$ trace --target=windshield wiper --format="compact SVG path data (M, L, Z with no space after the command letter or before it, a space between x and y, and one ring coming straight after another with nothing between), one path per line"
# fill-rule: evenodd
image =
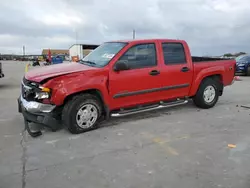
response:
M89 61L80 59L79 62L88 63L86 64L96 65L96 63L92 61Z

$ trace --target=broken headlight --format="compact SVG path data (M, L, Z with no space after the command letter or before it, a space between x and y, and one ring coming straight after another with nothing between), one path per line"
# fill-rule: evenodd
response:
M48 99L50 96L50 91L52 91L48 88L42 87L41 86L38 88L42 89L40 91L36 91L35 96L35 98L40 100L41 99Z

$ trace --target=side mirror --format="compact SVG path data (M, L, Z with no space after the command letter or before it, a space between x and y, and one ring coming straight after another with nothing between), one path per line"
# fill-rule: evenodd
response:
M114 67L114 71L119 72L117 71L128 70L129 68L129 67L127 63L127 61L121 60L119 61L117 61Z

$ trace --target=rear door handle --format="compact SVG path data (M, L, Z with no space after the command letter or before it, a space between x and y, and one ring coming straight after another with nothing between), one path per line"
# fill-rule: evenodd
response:
M156 70L152 70L151 72L148 73L152 76L155 76L160 74L160 71Z
M190 69L187 67L183 67L181 70L181 72L188 72Z

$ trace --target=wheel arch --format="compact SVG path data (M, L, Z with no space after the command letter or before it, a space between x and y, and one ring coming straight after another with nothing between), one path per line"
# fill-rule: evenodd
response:
M219 76L208 76L203 79L200 84L196 94L194 95L193 100L194 104L199 107L205 109L212 108L217 102L219 98L220 94L220 90L215 91L214 96L214 97L211 101L206 101L205 96L205 92L207 87L213 87L214 89L218 87L217 83L218 83ZM208 100L210 100L209 99L212 95L208 97Z
M196 80L194 85L191 91L191 96L194 96L198 90L201 84L207 79L212 79L219 83L219 89L218 87L220 95L220 97L223 93L224 87L223 82L223 78L222 74L218 73L216 74L212 74L204 76L203 78L198 81L199 80Z
M104 97L101 91L98 89L92 88L94 89L88 89L81 91L73 93L65 97L64 101L63 102L64 105L74 97L78 95L84 94L88 94L87 93L95 96L99 99L102 105L103 110L103 114L107 120L107 117L108 119L110 113L109 108L105 102Z
M219 93L219 95L222 96L224 88L223 82L223 78L221 74L213 74L215 75L211 75L203 78L200 84L203 82L204 82L204 80L208 79L212 79L216 81L219 85L218 84L219 89L218 87Z

